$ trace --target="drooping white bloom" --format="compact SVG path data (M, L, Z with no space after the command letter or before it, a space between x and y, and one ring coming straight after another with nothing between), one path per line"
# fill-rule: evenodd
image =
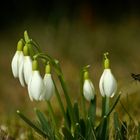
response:
M32 76L32 61L30 56L24 56L24 60L21 64L20 62L19 69L19 80L22 86L24 87L26 82L27 86L29 81L31 74Z
M87 99L85 100L92 101L90 100L94 99L95 93L95 89L93 83L92 84L91 80L87 79L84 81L83 87L83 91L84 97Z
M12 72L15 78L18 78L19 76L19 67L22 62L23 64L24 58L24 56L22 51L19 51L17 50L12 60L11 67L12 65Z
M25 83L23 70L24 64L24 58L23 60L19 65L19 77L18 75L20 83L23 87L25 87Z
M30 77L32 74L32 60L30 56L24 56L24 62L23 69L24 77L26 84L28 84Z
M12 60L11 66L12 68L12 72L14 77L17 78L19 77L19 65L23 62L24 58L23 51L24 42L23 39L20 39L17 44L17 50Z
M28 84L28 90L29 96L31 100L31 101L35 100L39 101L40 99L41 101L42 91L44 87L43 79L42 78L38 70L34 70L33 69L32 74L30 77Z
M54 84L52 79L51 74L46 73L43 80L44 81L44 85L43 92L41 99L44 100L50 100L53 95L54 95L55 91L55 89Z
M111 69L104 69L104 71L100 79L99 86L101 94L104 98L104 96L110 97L113 97L117 89L117 83L111 71Z

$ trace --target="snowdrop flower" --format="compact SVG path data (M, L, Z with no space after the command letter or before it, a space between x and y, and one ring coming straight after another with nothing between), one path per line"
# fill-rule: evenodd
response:
M49 62L46 66L45 71L45 75L43 80L44 82L44 86L43 93L41 99L44 100L50 100L53 95L55 92L55 87L52 79L50 67L50 66Z
M19 67L22 62L23 64L24 58L23 51L22 51L24 44L23 40L22 39L20 40L19 41L17 45L17 50L12 60L11 66L12 68L12 72L14 77L17 78L19 77Z
M24 87L26 82L26 84L28 84L30 77L32 74L32 60L30 56L29 55L28 45L26 44L24 47L23 51L24 53L24 61L20 64L19 69L19 80L22 86Z
M93 84L89 78L88 71L85 71L84 74L84 78L83 91L84 96L86 100L90 101L94 99L95 93L95 89Z
M41 93L42 95L42 91L44 87L44 85L43 80L38 69L38 62L35 60L34 59L32 66L33 71L32 72L32 76L31 74L28 84L28 88L29 96L31 100L31 101L36 100L38 101L41 100L41 95L42 97Z
M108 53L105 53L104 56L105 60L104 61L104 66L105 68L102 75L101 76L99 84L100 91L102 96L105 97L105 96L109 97L113 97L117 89L117 83L114 76L113 75L110 68L109 67L109 59L107 57Z

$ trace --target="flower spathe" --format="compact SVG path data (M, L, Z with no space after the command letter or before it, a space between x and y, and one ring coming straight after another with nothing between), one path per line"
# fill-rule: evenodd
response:
M40 101L38 100L42 100L42 91L44 87L43 79L42 78L39 71L38 70L34 70L33 72L32 70L32 74L29 80L28 86L28 90L29 96L32 102L34 100Z
M109 59L107 58L108 52L106 55L105 53L105 57L104 66L105 68L101 76L99 84L99 88L102 96L105 97L105 96L109 97L113 97L117 89L117 83L115 78L111 71L111 69L109 67Z

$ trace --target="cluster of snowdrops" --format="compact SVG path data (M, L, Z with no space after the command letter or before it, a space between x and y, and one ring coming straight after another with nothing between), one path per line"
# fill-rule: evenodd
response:
M47 102L50 114L50 121L53 123L50 123L46 116L40 110L36 110L37 115L40 122L40 126L37 126L33 123L19 111L18 112L19 116L43 137L50 139L81 139L85 140L92 139L109 139L109 118L110 114L113 110L118 101L120 96L117 97L111 106L109 102L110 98L114 96L117 90L117 83L115 78L110 68L110 62L108 57L108 53L104 53L104 61L103 59L104 68L99 83L99 87L103 102L102 103L102 113L101 120L98 126L96 123L96 95L94 85L89 77L88 66L86 66L82 69L81 80L82 111L81 113L79 107L78 102L73 105L70 99L66 84L59 61L53 58L47 54L41 52L38 44L33 41L28 34L26 30L24 33L24 38L19 40L17 44L17 49L11 63L13 75L14 77L19 79L20 82L23 87L27 87L29 95L31 101L40 101L44 100ZM60 107L61 112L64 118L64 123L62 130L57 124L57 120L53 108L51 104L51 98L55 95L57 100ZM51 70L54 70L59 80L63 90L67 105L66 108L63 104L59 91L51 73ZM39 64L41 60L44 66L45 66L44 71L44 77L41 76L40 71ZM86 102L89 102L89 106L87 109ZM80 113L83 115L79 115Z

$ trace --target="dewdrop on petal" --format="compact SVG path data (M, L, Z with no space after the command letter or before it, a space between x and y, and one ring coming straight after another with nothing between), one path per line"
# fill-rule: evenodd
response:
M89 78L89 75L87 69L84 73L84 78L83 91L84 96L86 100L90 101L94 99L95 93L95 89L93 84Z
M51 72L50 64L48 63L46 66L45 71L45 75L43 80L44 84L43 94L42 95L41 100L50 100L52 96L53 96L55 92L55 88L52 77Z
M107 57L108 53L105 53L104 56L104 70L101 76L99 84L99 88L102 96L105 97L105 96L109 97L113 97L117 89L117 83L115 78L111 71L110 67L110 63L108 58Z
M14 77L17 78L19 77L19 65L23 62L24 58L23 52L22 49L23 51L24 42L22 38L20 41L19 39L17 46L17 50L12 60L11 66L12 68L12 72Z
M43 79L42 78L38 69L38 64L37 60L34 60L32 66L32 71L33 69L32 74L33 75L31 75L29 80L28 87L29 96L31 100L31 101L35 100L39 101L42 93L42 91L44 87Z

